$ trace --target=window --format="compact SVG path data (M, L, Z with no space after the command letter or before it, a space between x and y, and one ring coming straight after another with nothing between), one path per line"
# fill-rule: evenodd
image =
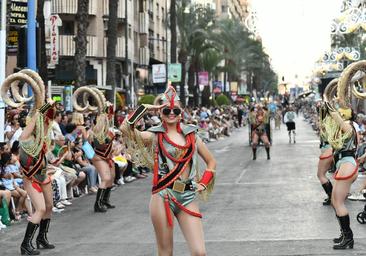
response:
M152 54L154 51L154 34L152 30L149 30L149 49Z
M164 7L161 8L161 14L162 12L161 16L162 14L162 22L166 21L165 20L165 16L166 16Z
M166 42L164 37L162 37L162 46L163 52L165 52L165 48Z
M157 19L161 18L159 16L160 8L158 2L156 5L156 13Z
M75 33L75 26L74 21L70 21L64 20L63 19L62 26L59 27L59 31L60 35L74 35Z
M129 39L132 39L132 29L131 25L129 25L128 30L128 35Z
M160 36L161 35L157 34L157 39L156 37L157 43L157 50L161 49L160 48Z

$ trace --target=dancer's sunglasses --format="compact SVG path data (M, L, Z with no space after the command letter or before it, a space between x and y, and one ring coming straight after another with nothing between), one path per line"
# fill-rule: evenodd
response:
M166 108L162 109L163 116L164 115L168 116L171 112L172 110L174 114L175 115L180 115L181 113L181 109L179 108L175 108L171 109L169 108Z

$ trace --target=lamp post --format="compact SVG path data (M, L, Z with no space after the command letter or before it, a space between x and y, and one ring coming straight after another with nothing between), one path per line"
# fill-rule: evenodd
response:
M36 7L35 0L28 0L27 24L27 67L35 71L37 70L36 55L37 50L36 47ZM32 95L32 91L29 85L28 88L28 95L30 96Z

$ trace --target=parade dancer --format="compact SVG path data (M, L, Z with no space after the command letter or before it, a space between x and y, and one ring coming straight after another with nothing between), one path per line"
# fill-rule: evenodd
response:
M292 106L290 106L284 116L284 121L287 127L288 134L289 138L289 143L291 143L292 139L291 137L293 137L293 143L296 143L296 128L295 117L295 113Z
M200 212L196 198L198 194L205 194L212 190L215 173L216 162L212 155L200 138L196 135L197 126L183 125L182 121L182 109L173 87L169 87L161 98L162 102L158 106L142 105L122 124L121 130L126 140L128 150L137 165L149 166L154 172L152 194L150 204L150 213L155 232L159 255L173 255L173 215L177 218L192 255L205 255L206 253ZM159 110L162 120L162 124L142 133L134 128L147 110ZM202 176L198 178L198 155L202 157L207 166Z
M94 212L105 212L108 210L116 207L110 203L110 196L113 185L114 178L115 176L114 163L112 159L112 149L114 137L113 126L113 105L108 104L103 94L97 88L84 87L81 87L75 91L74 95L73 104L76 111L83 112L87 110L93 112L97 111L96 123L92 129L93 140L92 140L94 148L93 150L87 139L88 135L85 134L85 130L81 130L83 134L83 149L87 156L92 162L101 178L95 201L94 208ZM87 102L85 100L89 95L95 100L97 107L92 106ZM80 94L87 106L81 107L77 101ZM82 122L80 115L79 120L79 127Z
M336 165L336 171L334 177L335 182L332 193L332 204L335 210L338 221L340 225L341 233L340 237L335 239L333 249L342 249L353 248L354 244L353 233L350 227L350 222L349 213L344 203L350 190L352 183L357 179L358 173L358 165L355 159L355 155L358 140L356 131L353 123L354 115L349 103L350 99L345 98L350 95L348 86L351 85L351 79L358 70L364 70L366 66L366 61L362 61L349 65L343 72L338 83L337 94L338 98L335 104L326 102L329 114L324 121L324 128L325 126L328 141L333 148Z
M327 178L326 173L331 167L333 163L333 151L331 146L327 140L326 130L323 122L327 115L327 108L323 103L319 107L319 116L320 138L320 147L321 153L319 157L318 166L317 176L324 190L328 197L324 200L323 205L331 205L331 198L333 187L331 181ZM333 98L337 88L338 79L334 79L329 83L324 92L324 98L326 102L330 102Z
M19 160L22 172L24 176L23 180L25 189L30 197L35 210L27 226L24 238L20 248L22 255L37 255L41 253L33 247L32 241L38 227L40 228L36 241L37 248L52 249L56 247L48 242L47 236L52 212L53 200L53 195L50 177L52 170L47 168L47 162L45 156L50 144L50 134L52 127L52 122L55 116L56 111L54 106L54 102L50 101L46 104L45 95L45 90L43 82L37 73L31 70L23 70L7 77L2 86L1 93L4 102L11 107L18 108L26 102L31 100L31 98L23 98L19 93L19 89L16 85L20 82L28 84L32 89L34 102L28 116L27 124L19 138L20 143ZM18 103L11 100L7 93L11 86L12 88L13 96Z
M253 160L256 160L257 147L259 142L259 138L263 142L266 150L267 156L267 160L271 159L270 158L270 141L269 141L266 129L266 114L262 108L258 107L255 113L251 118L251 130L252 144Z

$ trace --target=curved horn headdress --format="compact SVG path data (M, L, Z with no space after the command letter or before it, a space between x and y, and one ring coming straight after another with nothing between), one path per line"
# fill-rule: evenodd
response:
M338 82L338 78L332 80L331 81L326 87L324 91L323 97L324 95L324 101L329 103L333 101L336 95Z
M363 61L359 61L351 64L343 71L339 80L337 92L340 105L344 107L348 106L350 101L351 96L350 93L350 88L352 85L352 92L357 98L366 99L366 93L362 93L358 91L354 84L355 82L365 76L366 70L366 62L364 59ZM359 71L363 72L363 75L361 72L361 75ZM358 76L355 74L359 72Z
M37 73L31 70L23 70L8 76L4 81L0 90L0 94L4 102L8 105L15 108L19 108L26 103L31 101L34 97L34 105L30 111L30 115L33 115L35 109L39 109L45 102L45 93L44 95L45 89L42 80ZM21 81L29 85L32 89L34 96L26 98L21 95L19 86L18 86ZM11 90L13 97L15 101L8 95L8 90Z
M103 105L104 106L99 95L96 91L89 87L85 86L79 88L74 92L73 97L73 106L75 110L79 112L83 112L87 110L92 111L96 111L97 109L100 113L104 111ZM83 107L78 104L77 100L80 95L82 95L83 99L83 103L85 106ZM91 106L88 100L90 96L94 99L97 105L98 106Z

